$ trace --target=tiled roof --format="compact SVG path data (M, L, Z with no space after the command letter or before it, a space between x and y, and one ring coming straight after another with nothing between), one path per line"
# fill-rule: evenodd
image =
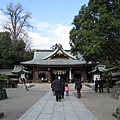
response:
M65 50L61 47L59 45L57 46L59 47L54 50L37 50L34 52L34 56L32 60L24 62L21 62L21 64L25 64L27 65L31 64L36 65L76 65L85 64L86 62L81 56L80 60L77 60L76 57L71 54L70 50ZM59 58L54 58L53 60L52 56L53 56L59 52L59 50L66 56L68 57L65 59ZM51 59L48 58L52 57L51 58ZM69 58L71 59L66 59L68 58Z
M16 73L20 72L23 67L22 65L15 65L13 71L12 69L12 73Z
M18 73L22 71L26 73L29 73L29 71L24 70L24 66L20 65L15 65L14 69L10 72L14 73Z
M115 72L117 73L112 73L112 76L120 76L120 72Z
M76 57L75 57L69 53L67 52L62 48L61 49L57 48L56 50L47 56L43 58L43 60L48 58L55 54L60 50L69 57L76 60Z
M75 60L68 60L64 59L66 60L62 59L54 59L50 60L41 60L37 61L37 59L35 62L35 60L24 62L21 63L24 64L30 64L43 65L76 65L85 64L86 62L85 61Z
M0 69L0 74L10 75L14 75L11 73L12 69Z

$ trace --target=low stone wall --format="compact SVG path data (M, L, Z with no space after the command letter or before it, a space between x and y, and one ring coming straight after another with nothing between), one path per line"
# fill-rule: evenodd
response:
M0 100L8 98L7 95L6 90L4 89L0 89Z

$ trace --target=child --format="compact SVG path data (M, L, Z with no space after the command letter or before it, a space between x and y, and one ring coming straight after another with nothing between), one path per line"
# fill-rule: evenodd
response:
M66 84L65 86L66 96L70 95L69 94L69 87L67 83Z

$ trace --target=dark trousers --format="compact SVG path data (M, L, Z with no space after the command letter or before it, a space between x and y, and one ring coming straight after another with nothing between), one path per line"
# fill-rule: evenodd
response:
M101 86L101 91L104 92L103 90L103 86Z
M56 101L61 101L61 91L55 91L56 99Z
M61 94L61 98L64 98L64 91L62 91Z
M101 87L99 87L99 91L101 94Z
M98 92L98 85L95 85L95 92Z
M81 89L77 89L77 97L80 98L81 98Z
M70 95L69 94L69 91L66 91L66 96Z
M107 87L107 91L109 94L109 87Z

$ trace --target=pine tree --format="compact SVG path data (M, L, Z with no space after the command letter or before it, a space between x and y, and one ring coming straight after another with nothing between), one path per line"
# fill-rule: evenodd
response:
M90 0L88 4L88 6L82 6L77 16L76 15L72 23L74 26L70 32L70 43L73 54L77 54L79 51L87 61L100 62L104 62L108 61L113 63L117 63L120 62L120 8L120 4L119 0Z

